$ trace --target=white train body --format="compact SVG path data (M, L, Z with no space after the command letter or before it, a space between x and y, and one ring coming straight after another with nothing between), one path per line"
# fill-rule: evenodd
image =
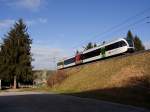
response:
M117 55L128 52L133 52L134 50L134 44L132 40L127 40L123 38L122 38L111 42L109 42L100 46L95 47L88 50L84 51L83 52L76 55L68 58L64 60L57 63L57 69L61 69L66 68L80 64L85 63L91 62L93 61L102 59Z

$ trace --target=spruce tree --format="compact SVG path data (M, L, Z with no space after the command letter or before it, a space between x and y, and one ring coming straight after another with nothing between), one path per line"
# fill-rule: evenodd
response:
M11 58L7 58L10 56L6 54L8 54L7 51L8 53L8 49L7 49L9 45L8 44L8 39L4 39L4 43L1 45L0 58L0 77L4 82L11 83L11 76L7 75L11 73L11 70L10 65L9 67L7 63L11 60L8 60ZM5 42L5 46L4 44Z
M98 44L94 43L93 47L97 47L97 45Z
M85 48L85 50L87 50L93 48L93 46L92 42L89 42Z
M135 38L130 30L129 30L127 34L127 38L126 36L127 41L130 40L128 41L133 40L134 44L135 51L145 50L145 48L143 44L142 43L142 42L138 36L135 36Z
M24 23L22 19L19 20L19 21L14 24L13 28L11 28L11 29L5 37L3 41L3 45L1 47L2 66L0 70L1 74L3 74L4 78L8 80L12 81L14 82L10 82L14 84L14 88L16 88L17 83L20 82L24 82L31 81L32 79L32 68L31 63L32 59L31 54L31 48L32 40L31 40L29 35L27 32L27 27Z
M79 52L77 49L75 54L78 54Z
M0 43L0 81L2 78L1 69L3 64L2 61L2 56L1 47L2 45Z
M138 36L136 36L135 35L134 40L135 51L145 50L145 48L143 44L142 43L142 42Z
M126 36L127 40L133 40L134 38L134 37L131 31L129 30L127 34L127 38Z

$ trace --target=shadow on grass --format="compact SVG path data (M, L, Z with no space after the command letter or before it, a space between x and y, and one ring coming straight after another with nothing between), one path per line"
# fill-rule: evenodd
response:
M73 93L68 93L64 95L71 95L80 97L89 98L94 98L96 99L109 101L119 103L125 104L132 105L140 107L145 107L150 109L150 89L146 88L142 88L137 85L130 87L132 86L123 87L119 88L119 87L110 88L94 90L81 92Z

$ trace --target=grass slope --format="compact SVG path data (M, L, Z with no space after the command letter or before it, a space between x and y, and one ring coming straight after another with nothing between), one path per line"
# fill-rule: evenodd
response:
M84 97L88 97L100 99L109 100L123 103L136 105L141 106L150 107L150 56L150 52L145 52L147 53L142 53L140 54L127 57L119 58L113 58L96 62L89 64L75 67L64 70L63 71L67 76L60 84L56 84L53 86L53 90L64 94L70 94L79 96Z

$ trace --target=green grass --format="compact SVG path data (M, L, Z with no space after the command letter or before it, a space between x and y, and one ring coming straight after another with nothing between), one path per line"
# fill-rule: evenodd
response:
M48 86L44 86L42 87L38 87L34 88L28 87L30 88L24 88L10 89L0 90L0 92L6 92L13 91L20 92L27 91L40 92L49 92L51 88L47 87Z
M30 88L19 88L18 90L19 92L26 91L40 92L50 92L51 88L50 88L46 86L40 86L42 87Z

